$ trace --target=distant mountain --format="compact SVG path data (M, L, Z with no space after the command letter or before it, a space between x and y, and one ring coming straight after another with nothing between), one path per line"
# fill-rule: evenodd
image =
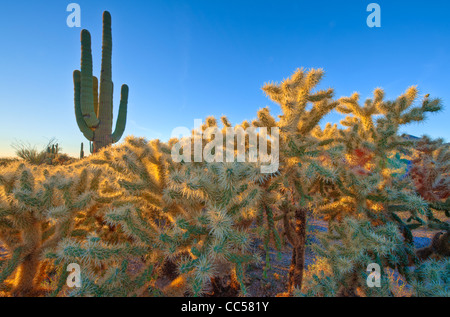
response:
M417 140L421 138L411 135L407 134L403 134L402 137L406 138L404 139L413 140Z
M408 140L415 141L415 140L419 140L421 138L412 135L406 134L402 134L402 138L403 137ZM448 143L443 143L446 145L450 145L450 142L446 142Z

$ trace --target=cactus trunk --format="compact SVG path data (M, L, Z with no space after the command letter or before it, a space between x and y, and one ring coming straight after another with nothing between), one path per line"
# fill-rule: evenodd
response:
M95 131L99 133L95 133L93 141L93 149L94 153L101 149L102 148L112 144L112 139L110 134L107 133L111 131L106 125L102 125Z
M296 288L301 290L302 286L304 270L305 262L306 236L306 209L298 209L295 214L295 233L296 235L293 246L291 264L288 277L288 291L291 296Z
M101 73L100 80L100 90L99 103L98 116L100 123L94 134L94 152L112 143L112 108L113 100L112 65L112 44L111 17L108 12L103 14L103 28L102 51Z
M23 231L23 240L25 248L24 252L28 252L28 254L24 256L24 258L19 270L18 282L13 294L17 296L32 296L31 292L35 289L34 280L39 268L40 261L41 241L41 223L36 222L30 225L28 229Z

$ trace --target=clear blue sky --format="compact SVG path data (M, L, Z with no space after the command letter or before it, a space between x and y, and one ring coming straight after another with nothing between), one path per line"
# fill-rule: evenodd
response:
M193 127L194 119L226 114L233 123L254 119L257 109L269 105L278 115L278 108L265 97L260 88L267 81L279 81L289 76L297 67L324 68L326 75L321 87L335 87L336 96L345 96L357 91L367 98L376 87L384 88L389 98L398 97L409 85L418 85L421 93L443 98L446 109L420 125L413 124L404 131L418 136L425 134L450 140L450 5L448 1L373 1L355 0L351 1L257 0L122 1L28 1L3 1L0 10L0 156L13 156L12 144L16 139L42 147L54 136L66 152L78 156L81 141L88 144L77 127L74 114L72 72L80 67L80 29L66 26L67 4L75 2L81 5L81 27L91 31L95 75L100 73L102 10L108 10L112 13L113 41L113 79L116 86L114 112L118 111L120 84L127 83L130 88L129 108L126 134L167 140L173 128L180 126ZM373 29L366 26L366 7L371 1L381 5L381 28ZM341 116L332 114L325 121L337 122Z

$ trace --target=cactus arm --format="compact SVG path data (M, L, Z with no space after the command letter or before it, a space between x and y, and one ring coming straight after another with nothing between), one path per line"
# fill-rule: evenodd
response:
M94 105L94 109L96 117L98 118L99 103L98 88L98 78L94 76L93 77L93 91Z
M75 70L73 74L74 86L74 92L75 96L74 97L75 111L76 121L80 130L83 134L88 140L92 141L94 137L94 133L87 125L82 114L81 107L81 72L77 70Z
M94 104L93 86L92 65L91 38L90 33L86 30L82 30L81 35L81 49L82 53L81 60L81 111L88 127L94 128L99 125L99 121L95 113Z
M118 142L122 136L124 132L126 124L127 111L128 101L128 96L129 90L128 86L124 84L121 88L121 96L118 116L115 129L113 135L112 133L112 137L113 143L114 143Z
M111 20L111 16L109 12L105 11L103 14L103 27L102 48L102 52L101 71L100 80L99 119L103 122L101 123L107 125L112 128L112 96L113 92L112 75L112 39Z
M20 247L15 248L10 259L9 260L5 260L5 262L1 262L2 264L2 271L0 271L0 283L3 283L5 279L12 274L15 270L21 263L23 261L23 257L24 247L22 246L18 246Z
M111 16L109 12L105 11L103 14L103 24L102 51L101 72L101 76L100 81L105 81L112 82L112 37L111 20Z

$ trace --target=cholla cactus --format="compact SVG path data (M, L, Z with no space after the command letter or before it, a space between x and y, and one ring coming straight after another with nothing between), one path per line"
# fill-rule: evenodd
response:
M3 290L8 291L17 296L26 296L40 294L39 284L46 272L42 267L41 258L48 252L52 251L63 238L76 234L81 235L80 231L90 231L94 228L86 224L93 218L88 217L88 211L94 207L97 194L100 171L86 168L79 168L76 173L71 173L59 168L55 168L51 171L47 169L38 167L30 168L23 164L11 164L0 171L0 241L7 249L10 256L6 259L0 261L0 284Z
M410 263L419 263L415 255L411 230L427 224L427 219L431 219L432 215L426 201L415 193L413 185L409 178L400 177L396 166L391 165L393 155L410 151L411 142L398 135L399 126L410 122L423 120L426 112L434 112L440 109L439 99L429 100L427 95L419 107L412 107L418 95L416 88L412 87L395 101L384 101L384 92L380 89L375 90L374 98L367 100L363 107L358 104L359 97L356 93L350 98L342 98L337 110L348 115L341 123L349 128L340 131L337 141L344 145L343 158L338 160L328 159L324 163L337 172L336 178L332 180L331 196L323 197L323 204L315 211L324 215L330 222L330 229L340 234L349 227L348 218L369 222L372 228L367 229L368 243L373 246L369 254L373 260L381 266L396 269L410 282L411 275L408 269ZM387 253L376 248L379 242L375 232L387 226L392 230L393 223L404 238L401 244ZM347 272L345 277L339 278L338 283L344 280L348 281L337 293L342 294L356 294L356 290L362 288L361 276L365 272L360 267L356 270ZM338 254L331 249L327 250L332 240L344 241L342 237L333 237L333 231L322 249L333 268L341 261L351 261L356 264L355 259L342 251ZM366 244L350 244L348 252L355 254L366 254ZM391 239L392 234L384 234L384 239ZM370 294L367 288L363 293ZM334 271L340 270L336 267Z
M440 261L430 260L423 263L416 270L414 279L412 283L413 295L420 297L450 297L450 259L448 258Z
M291 77L279 84L266 84L263 88L264 92L274 101L280 105L282 112L279 122L273 118L267 108L258 111L258 119L253 122L254 127L280 127L280 168L278 176L269 180L265 185L266 192L264 196L278 196L276 205L265 202L263 207L267 215L269 228L266 235L274 231L274 219L282 220L283 226L283 234L293 246L292 260L289 275L288 291L291 295L295 288L301 288L304 268L306 241L306 228L307 214L313 205L312 190L316 181L321 180L326 181L334 176L334 171L330 169L325 169L317 158L325 153L326 149L331 156L337 153L334 147L325 147L333 139L318 139L314 134L321 119L339 104L331 99L334 93L332 89L313 91L323 76L323 71L313 69L306 72L299 68Z
M245 294L246 290L243 278L244 268L253 258L249 251L251 237L246 222L256 216L255 210L262 191L255 182L249 182L252 174L258 174L259 172L241 164L218 164L210 163L204 168L191 168L171 178L170 185L166 191L166 195L169 201L177 202L183 206L189 214L188 218L180 216L176 218L173 225L168 232L168 244L166 248L168 253L179 243L189 252L183 255L179 266L180 273L184 274L193 294L198 295L204 290L205 284L210 278L219 277L229 273L231 268L235 270L236 277L240 283L241 291ZM202 207L191 209L191 200L195 201Z
M140 245L145 245L147 254L152 253L146 264L161 268L161 261L171 260L177 263L179 277L163 292L171 292L170 288L179 287L182 295L186 290L194 295L202 295L211 279L232 273L239 284L241 291L245 294L244 273L245 265L255 258L248 250L251 239L249 226L255 218L262 191L260 185L261 176L258 164L236 163L201 163L189 164L172 162L170 155L170 146L156 141L148 142L143 139L127 138L125 144L111 151L103 150L91 161L97 164L106 164L120 176L119 184L124 194L121 200L114 203L115 207L105 217L110 225L119 226L124 234ZM207 124L212 125L211 118Z
M439 257L446 257L450 256L450 224L444 220L450 218L450 148L448 144L444 144L442 139L432 140L425 136L414 142L414 147L409 174L415 185L416 189L420 196L426 200L430 208L433 212L428 214L428 226L433 229L444 230L435 234L430 246L417 250L417 254L420 259L426 259L435 255Z
M444 144L442 140L432 140L427 137L423 137L415 142L411 167L409 173L415 184L417 192L430 204L431 208L444 213L446 217L450 217L450 145ZM437 221L435 228L450 231L448 224Z
M62 240L52 257L58 261L59 265L65 266L70 263L76 263L80 265L81 269L81 287L67 292L68 296L84 296L107 297L117 296L121 297L128 296L139 296L145 291L145 287L152 278L154 271L153 263L148 264L144 269L137 273L130 272L129 266L130 260L144 256L152 250L146 245L141 245L137 243L105 243L100 237L88 236L85 240L79 241L73 238ZM65 276L63 273L61 281L65 282ZM63 287L60 282L57 292Z
M348 297L364 295L369 296L391 296L391 284L383 267L381 265L380 280L381 287L369 287L367 282L370 272L366 270L370 263L377 263L382 259L388 259L394 262L398 261L395 254L403 252L402 248L403 240L402 236L397 229L395 224L391 223L374 227L368 220L358 220L347 217L343 221L342 225L333 224L328 232L320 236L321 247L315 247L318 256L325 260L329 269L322 270L311 279L307 281L305 296L343 296Z

